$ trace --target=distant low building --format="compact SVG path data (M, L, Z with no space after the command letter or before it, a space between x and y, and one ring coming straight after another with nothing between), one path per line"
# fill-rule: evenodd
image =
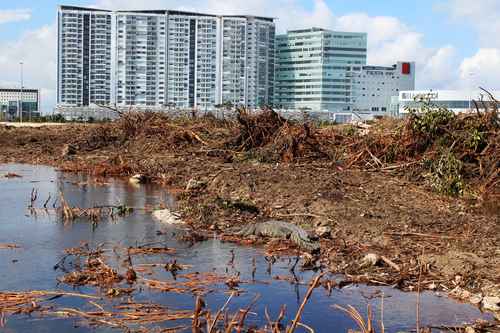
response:
M489 96L483 91L463 91L441 90L418 90L416 91L400 91L398 98L393 99L392 105L392 109L397 110L400 116L404 116L408 114L410 109L419 109L424 103L428 103L433 106L446 108L455 113L459 113L475 111L476 107L474 101L479 102L478 105L479 109L484 109L485 104L491 103ZM493 91L492 94L497 97L500 96L500 91ZM481 101L484 101L484 105Z
M12 120L22 118L24 120L28 120L33 117L40 117L40 93L38 89L24 89L0 88L0 117L4 120Z
M352 80L352 101L353 111L362 114L369 114L373 116L385 116L390 115L391 98L399 95L400 91L415 90L415 75L416 67L414 62L399 62L391 67L377 66L372 66L352 67L347 76Z

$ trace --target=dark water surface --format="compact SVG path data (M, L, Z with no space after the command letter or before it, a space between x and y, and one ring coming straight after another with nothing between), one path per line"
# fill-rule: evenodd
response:
M290 276L289 259L282 259L273 266L271 276L266 272L267 264L262 255L262 250L222 243L215 239L190 246L176 241L170 231L158 236L157 230L168 231L168 227L156 222L143 210L137 210L129 216L114 220L102 220L94 230L88 220L83 219L66 226L55 213L40 213L33 215L28 211L31 189L37 189L39 198L35 207L40 207L50 194L54 198L61 190L70 205L85 207L109 204L135 207L158 206L161 202L174 209L175 204L169 195L162 188L152 185L136 187L123 180L106 180L107 185L92 185L92 179L86 176L60 173L49 167L10 164L0 166L0 243L13 243L22 247L14 250L0 250L0 291L62 290L75 292L74 287L58 284L57 279L65 274L52 268L63 257L65 248L78 247L81 242L88 242L92 247L104 243L111 248L118 244L123 247L154 242L177 249L175 256L163 255L134 257L134 264L145 263L165 263L175 257L179 263L193 265L187 272L217 272L223 275L231 258L231 249L235 254L235 263L231 273L240 272L242 280L251 280L252 260L257 262L256 280L268 283L243 284L239 287L246 292L232 299L229 309L233 312L248 305L258 293L260 298L247 322L262 325L266 306L272 318L276 318L282 304L286 304L289 317L294 315L308 287L292 285L288 282L272 280L274 276ZM354 322L343 313L331 307L336 304L343 306L353 305L365 316L367 304L373 305L376 320L380 320L381 297L375 297L383 293L384 323L387 332L409 331L415 328L415 316L416 294L383 287L349 286L341 290L334 290L330 297L323 288L316 289L302 316L302 322L314 328L316 332L346 332L350 328L356 328ZM425 292L421 296L421 321L424 326L453 325L471 322L483 316L477 309L469 305L461 304L438 294ZM106 332L115 330L108 328L83 326L82 320L34 316L8 316L6 325L0 332ZM164 305L177 310L193 310L195 297L189 294L162 293L146 288L141 291L136 291L133 295L136 302L148 301ZM205 298L207 304L214 312L224 304L228 296L227 286L216 286L217 291L209 294ZM84 300L64 297L54 301L58 306L91 310ZM298 279L306 282L314 276L312 272L297 272ZM100 293L95 288L81 287L75 291L94 295ZM158 270L152 278L167 280L172 279L171 275ZM181 321L152 326L171 327L181 325ZM2 176L8 172L19 174L22 178L6 178ZM299 327L298 332L306 331Z

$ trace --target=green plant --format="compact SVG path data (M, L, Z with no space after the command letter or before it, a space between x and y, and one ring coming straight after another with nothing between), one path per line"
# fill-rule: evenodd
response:
M358 131L357 128L352 125L346 125L344 129L344 134L347 136L352 136L356 135Z
M427 163L430 169L429 179L431 187L437 192L443 194L455 196L463 195L465 187L465 185L462 174L463 168L463 163L458 159L455 156L449 149L440 153L436 160L428 160Z
M445 108L435 106L428 102L422 102L420 109L409 109L409 120L411 128L415 134L418 134L432 140L442 133L444 127L450 123L455 117L454 113Z
M480 148L485 146L486 142L487 142L485 133L476 128L475 128L468 132L467 133L467 138L465 142L466 147L467 147L477 152Z

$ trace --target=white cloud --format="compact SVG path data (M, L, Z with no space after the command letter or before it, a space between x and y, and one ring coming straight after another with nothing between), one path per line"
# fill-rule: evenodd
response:
M479 85L492 90L500 90L500 37L500 1L496 0L446 0L437 7L448 14L454 23L463 25L465 24L473 28L476 32L479 49L472 56L462 59L458 67L457 82L456 86L465 89L477 88Z
M334 17L332 12L324 0L314 0L311 11L305 8L296 0L255 0L251 1L245 0L193 0L189 1L177 0L151 0L146 3L139 2L135 0L96 0L92 6L111 9L171 9L192 11L219 14L249 14L270 17L274 17L278 19L277 23L279 31L283 32L287 29L303 28L312 26L325 27L329 27L333 21Z
M0 24L22 21L30 20L31 18L31 10L29 9L17 9L13 10L0 10Z
M491 90L498 90L500 81L500 50L495 48L482 48L474 55L463 60L460 66L460 78L464 88L478 88L479 86Z
M448 45L437 50L430 55L422 65L419 73L418 82L419 86L423 88L440 89L455 89L458 81L458 72L459 60L456 49L452 46Z
M454 48L450 45L445 45L439 48L430 48L425 45L425 36L409 27L397 18L386 16L369 16L364 13L354 13L335 18L333 29L348 31L368 31L368 63L376 65L389 65L399 61L415 61L417 68L417 87L438 89L448 87L455 81L458 74L457 70L459 62Z
M305 8L299 0L152 0L139 2L135 0L93 0L93 6L112 9L176 9L221 14L249 14L276 17L279 32L297 28L320 27L339 30L368 32L369 41L368 62L375 65L389 65L399 61L417 61L417 88L451 89L465 87L471 81L467 73L474 71L475 81L494 89L500 87L500 52L495 45L486 46L469 58L460 59L457 51L451 44L432 49L426 45L425 36L395 17L383 16L370 16L365 13L355 13L339 16L334 13L324 0L314 0L311 7ZM41 87L43 95L43 104L48 112L55 103L56 75L56 24L25 33L17 42L6 43L0 56L0 84L19 85L19 61L25 61L26 86ZM472 20L488 18L482 23L477 21L475 26L478 32L499 25L495 18L500 16L500 0L477 0L473 2L462 0L446 0L449 12L455 19ZM490 44L500 44L500 29L491 40Z
M437 7L448 14L455 23L462 24L466 23L471 26L476 30L481 47L495 47L500 48L500 40L498 37L500 33L500 20L498 19L500 16L500 1L496 0L448 0L444 3L442 3Z
M20 66L19 64L22 60L24 64L24 86L28 88L40 88L42 96L42 110L48 112L52 111L56 97L55 91L56 87L57 70L56 53L56 24L44 26L36 30L26 32L20 39L14 42L4 42L0 56L0 84L1 86L20 87Z

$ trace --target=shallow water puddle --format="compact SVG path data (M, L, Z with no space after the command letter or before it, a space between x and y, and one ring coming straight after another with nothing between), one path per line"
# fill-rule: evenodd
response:
M13 247L0 248L0 292L41 290L48 291L60 290L99 296L98 305L113 307L132 298L135 302L159 304L176 311L186 310L193 311L196 298L192 293L164 292L151 287L146 281L163 281L170 286L186 286L186 274L198 272L225 278L213 281L203 290L205 303L215 313L228 299L230 291L225 281L229 277L238 276L241 283L236 288L240 291L230 301L228 308L231 313L246 307L259 294L259 298L248 317L247 324L261 327L266 324L265 311L273 318L277 318L281 305L286 305L288 320L295 314L307 289L307 283L315 273L297 271L294 277L290 271L293 260L281 258L272 266L271 273L261 250L223 243L216 239L190 245L176 240L175 231L155 221L144 208L162 205L175 209L175 202L163 189L154 185L134 186L123 180L97 180L81 175L62 174L49 167L22 165L0 165L0 244L9 244ZM382 305L384 326L387 332L410 331L416 327L416 295L385 287L349 286L340 290L335 288L330 296L325 288L316 288L303 314L301 322L314 328L315 332L343 332L356 327L352 320L333 306L337 304L344 307L352 305L365 316L368 303L372 306L376 322L380 322ZM109 263L123 273L126 248L148 244L175 249L175 253L163 253L132 256L132 264L136 269L140 285L130 286L135 289L131 294L113 298L106 297L107 290L86 286L75 287L57 282L79 262L74 258L68 256L63 269L53 267L64 257L66 249L78 247L83 243L94 249L99 246L105 250L103 255ZM439 294L426 292L421 295L421 326L452 326L472 322L479 318L489 318L471 305L461 304ZM8 316L3 329L7 332L78 332L123 330L123 327L113 328L102 325L90 328L82 319L33 315ZM59 192L62 192L70 205L84 208L102 205L123 205L136 208L133 213L125 217L105 218L93 229L87 219L78 219L72 223L65 223L51 208L59 203ZM58 308L76 308L85 311L97 311L86 299L63 296L50 301L50 305ZM191 319L182 319L174 322L130 325L131 328L175 327L186 326L191 331ZM164 269L164 265L174 260L187 269L180 271L176 282L172 274ZM34 207L41 208L50 196L47 212L38 208L35 213L28 211L32 189L36 189L37 197ZM9 172L18 174L22 177L2 177ZM295 284L286 281L295 279L301 283ZM305 328L298 328L296 332L304 332ZM342 278L333 276L334 281Z

